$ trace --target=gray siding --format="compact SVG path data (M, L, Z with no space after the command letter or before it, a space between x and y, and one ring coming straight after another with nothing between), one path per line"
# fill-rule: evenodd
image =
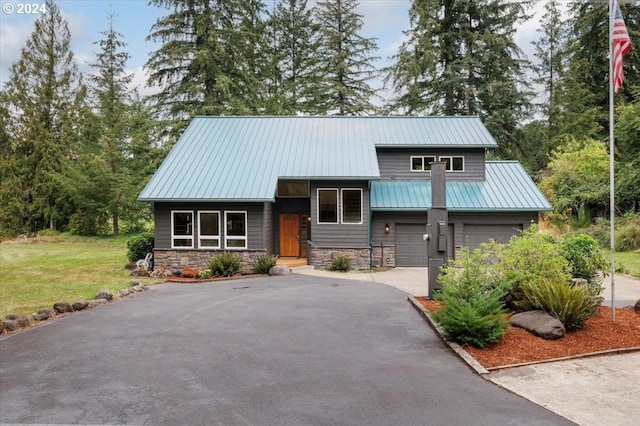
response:
M154 203L155 229L155 249L166 249L171 248L171 211L176 210L194 211L194 228L197 232L198 211L205 210L220 210L222 217L221 224L222 249L224 249L224 211L247 211L247 240L248 250L265 250L267 246L263 225L264 207L263 203ZM197 248L197 234L195 238L194 248Z
M485 149L435 149L413 148L378 148L377 153L381 179L418 180L430 180L430 172L412 172L410 166L410 160L411 156L435 156L439 158L441 156L464 156L464 172L448 172L446 176L448 180L460 180L483 181L485 177Z
M360 181L311 181L311 240L314 245L321 248L369 248L369 194L368 183ZM319 224L317 214L317 188L338 189L349 189L353 188L362 189L362 194L363 224ZM340 217L341 202L340 191L338 191L338 217Z
M513 234L517 233L517 229L526 229L533 223L537 223L538 219L538 212L504 212L486 213L449 213L450 222L454 223L455 229L454 233L456 249L466 245L469 240L473 242L477 241L480 237L487 236L491 237L491 232L487 232L487 227L479 228L475 225L495 225L495 240L504 240L504 230L507 228L514 229ZM469 235L469 229L472 233L479 232L485 235ZM477 244L470 244L475 246Z
M271 254L275 253L274 246L274 203L269 202L265 202L263 206L263 221L262 226L264 243L264 247L267 253Z

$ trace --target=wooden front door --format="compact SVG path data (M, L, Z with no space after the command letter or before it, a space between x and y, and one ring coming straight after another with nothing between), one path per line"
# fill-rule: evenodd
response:
M285 257L298 257L300 254L300 214L280 214L280 256Z

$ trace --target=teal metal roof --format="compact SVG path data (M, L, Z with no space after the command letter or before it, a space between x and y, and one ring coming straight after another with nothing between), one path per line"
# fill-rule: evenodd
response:
M486 166L486 178L485 182L450 181L446 183L447 208L452 211L551 211L552 207L519 163L515 161L487 161ZM431 206L431 181L372 181L371 186L371 209L375 211L423 211Z
M278 178L313 179L379 179L380 175L375 147L406 147L410 146L496 148L497 144L478 117L471 116L457 117L334 117L295 117L289 116L261 117L195 117L138 198L144 201L205 201L209 200L224 201L236 200L253 201L274 200Z

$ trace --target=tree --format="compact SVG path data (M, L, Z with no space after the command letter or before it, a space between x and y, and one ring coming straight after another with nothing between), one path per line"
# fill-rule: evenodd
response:
M281 0L275 7L270 16L267 27L270 32L271 48L270 52L271 62L271 75L268 80L270 84L270 101L267 107L268 113L279 114L292 114L303 113L314 114L318 112L319 99L322 77L317 52L320 48L319 25L313 21L313 10L307 6L307 0Z
M79 137L78 129L83 127L80 113L83 109L86 90L80 79L70 46L70 34L67 23L62 19L59 9L52 0L46 0L47 13L42 15L36 20L34 29L21 52L21 58L11 66L9 80L5 85L2 96L5 113L4 129L9 139L9 147L2 150L4 156L3 163L10 168L5 173L11 176L11 184L2 185L0 200L3 204L12 206L12 214L17 216L11 231L35 231L47 226L52 229L64 226L73 210L73 204L51 176L61 171L63 159L73 157Z
M355 11L359 4L357 0L327 0L317 2L316 9L316 20L321 29L321 44L319 52L319 59L322 66L321 70L324 80L319 108L320 113L343 115L360 115L373 112L376 108L371 101L375 96L375 90L370 86L370 82L376 75L377 71L373 63L377 58L369 55L377 49L375 39L363 37L360 33L363 26L362 16Z
M631 211L640 212L640 98L634 104L623 104L617 108L618 120L616 124L615 139L617 156L619 161L616 170L616 189L617 207L625 211Z
M389 110L409 114L479 115L499 143L501 154L513 156L521 151L517 131L518 124L528 113L530 96L524 76L524 69L527 64L514 40L515 25L527 18L523 2L505 2L494 0L415 0L409 11L411 28L406 32L407 39L394 57L396 63L387 69L386 83L390 83L396 97L389 106Z
M262 51L264 31L261 16L264 10L264 4L258 0L151 0L151 4L172 9L171 13L155 22L147 39L162 43L158 50L152 53L146 65L150 72L149 85L161 85L162 91L152 98L161 116L173 120L174 132L179 132L194 115L255 114L262 110L260 78L263 74L262 67L266 66Z
M588 107L595 107L599 111L598 122L602 130L601 137L607 137L608 132L609 90L609 34L609 19L608 2L592 2L576 1L571 4L570 11L570 43L568 47L568 65L574 79L583 83L586 90L591 94L592 100ZM633 49L625 56L624 63L625 82L615 101L631 102L633 98L633 88L640 85L640 54L639 49ZM636 2L619 2L626 26L632 40L640 40L640 4Z

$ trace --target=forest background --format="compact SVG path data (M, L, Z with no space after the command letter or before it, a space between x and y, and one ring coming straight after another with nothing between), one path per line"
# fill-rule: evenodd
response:
M148 5L160 16L147 35L156 47L145 62L146 83L157 90L144 96L126 67L131 58L126 38L117 30L119 17L112 12L94 47L87 71L82 72L72 49L70 27L53 0L37 3L43 8L16 60L11 65L0 95L0 238L54 229L83 235L133 233L143 230L151 218L150 206L135 199L190 119L196 115L479 115L500 146L491 158L519 159L555 207L550 220L559 225L585 226L609 214L608 107L608 6L606 1L546 1L539 22L539 36L530 47L515 43L516 28L526 22L540 2L509 0L414 0L408 4L409 25L401 43L380 68L378 40L363 35L364 22L357 0L278 0L266 2L259 0L151 0ZM616 99L616 213L629 217L640 212L640 48L634 46L624 59L625 82ZM619 1L631 40L640 46L640 1Z

